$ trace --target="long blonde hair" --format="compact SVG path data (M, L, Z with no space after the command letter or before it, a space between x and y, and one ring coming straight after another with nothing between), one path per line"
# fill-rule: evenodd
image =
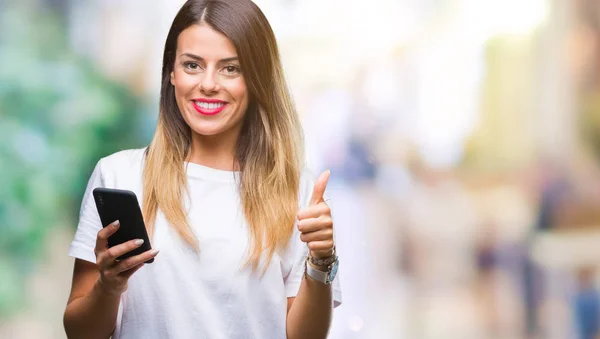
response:
M168 35L164 50L159 118L155 136L147 149L143 177L143 213L149 233L152 237L158 209L162 212L170 224L191 247L198 251L200 246L189 224L183 205L183 199L187 184L184 162L189 154L191 145L191 129L184 121L177 106L170 78L174 65L178 36L187 27L202 22L228 37L236 48L249 93L250 100L236 148L236 159L240 166L239 189L244 214L249 227L249 250L247 264L251 264L254 270L259 266L264 255L267 265L276 251L285 247L290 239L298 206L298 193L303 155L303 142L301 126L284 77L275 36L266 18L259 8L250 0L189 0L183 6L175 18Z

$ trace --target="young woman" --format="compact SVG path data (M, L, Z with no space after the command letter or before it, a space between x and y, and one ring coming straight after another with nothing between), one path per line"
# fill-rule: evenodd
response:
M331 213L323 197L329 175L327 171L315 180L303 169L302 134L298 117L286 87L274 34L263 13L251 0L190 0L185 3L175 18L166 40L163 62L159 120L154 138L148 148L118 152L99 161L92 175L83 199L78 228L68 254L76 258L71 292L64 316L65 329L70 338L237 338L326 338L334 308L342 300L336 273L338 260L335 254ZM114 259L140 246L141 239L108 248L106 239L120 227L118 221L103 229L91 193L97 186L135 191L141 206L154 249L121 261ZM145 261L155 257L155 263L144 265Z

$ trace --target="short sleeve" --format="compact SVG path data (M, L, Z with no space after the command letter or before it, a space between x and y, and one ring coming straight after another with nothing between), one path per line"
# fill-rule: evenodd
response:
M308 252L308 248L305 243L300 240L300 233L297 228L297 224L295 222L294 231L288 250L289 255L291 256L292 266L290 273L284 280L286 297L295 297L297 294L304 275L304 263ZM299 196L300 208L304 208L308 205L316 178L310 173L306 171L302 174ZM332 283L332 288L334 307L338 307L342 302L342 300L339 269ZM325 192L325 199L331 208L330 200ZM334 227L335 229L335 220Z
M68 255L72 257L88 261L95 264L96 260L94 252L97 234L102 228L102 226L95 204L92 192L95 187L104 187L104 181L101 166L101 160L96 165L87 185L82 201L80 210L78 226L73 240L69 249Z

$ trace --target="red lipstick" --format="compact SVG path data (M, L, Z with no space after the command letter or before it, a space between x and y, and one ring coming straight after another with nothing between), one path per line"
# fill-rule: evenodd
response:
M228 104L228 102L222 100L214 99L199 98L192 100L192 104L196 111L201 114L206 115L215 115L221 112Z

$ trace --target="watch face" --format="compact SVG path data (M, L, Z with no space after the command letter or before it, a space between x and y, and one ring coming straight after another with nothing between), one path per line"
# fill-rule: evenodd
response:
M337 274L339 264L339 260L336 260L332 265L331 270L329 274L329 281L332 282L335 278Z

